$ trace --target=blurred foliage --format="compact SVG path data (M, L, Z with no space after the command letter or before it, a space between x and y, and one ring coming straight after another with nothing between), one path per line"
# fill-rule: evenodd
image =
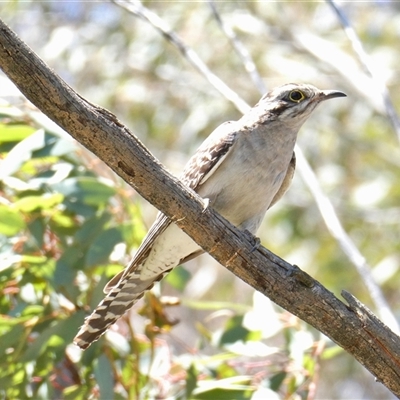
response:
M180 321L168 315L166 306L178 306L177 300L149 293L137 314L144 317L139 325L127 317L84 353L70 344L87 312L101 300L104 283L119 269L115 262L122 263L129 258L125 248L137 247L145 232L139 205L130 199L131 194L118 179L107 179L95 174L94 169L82 166L79 154L85 153L59 132L40 127L26 115L24 120L14 117L16 109L4 103L1 109L0 152L2 160L0 192L1 196L0 213L1 266L0 289L0 399L51 399L55 398L76 399L173 398L210 399L250 399L255 392L261 395L307 393L312 382L314 364L320 356L313 338L297 320L287 315L283 318L293 319L285 328L267 299L257 293L253 306L237 306L234 301L225 304L202 301L186 305L190 309L219 310L207 315L208 321L223 316L223 321L214 328L208 327L206 321L197 321L197 340L189 349L182 339L172 337L172 342L182 342L183 348L173 352L173 345L164 339ZM182 293L191 277L191 273L179 266L165 280ZM260 341L280 331L286 332L280 351ZM136 333L137 325L141 326L141 333Z
M70 343L84 318L102 297L103 284L127 262L155 215L152 209L96 159L26 103L4 76L0 76L0 213L0 398L130 399L175 398L179 399L390 398L390 394L347 354L298 319L278 309L205 256L175 270L103 338L83 353ZM399 174L399 146L374 83L365 74L330 7L322 2L215 2L224 20L232 27L251 54L268 88L292 81L309 82L321 88L345 90L349 98L322 105L300 132L299 142L351 237L365 256L394 313L399 316L400 203ZM110 2L13 2L2 4L2 17L48 64L84 97L113 111L173 172L178 172L205 136L225 120L236 119L241 115L204 80L155 29ZM298 264L339 296L341 289L348 290L373 309L369 295L353 267L330 236L305 185L297 175L289 192L268 214L259 233L264 245L290 262ZM159 15L190 45L216 74L253 105L260 96L205 2L149 2L145 4ZM400 16L397 2L345 3L344 7L382 80L386 81L397 109L400 103L399 56ZM173 298L160 295L179 296L181 305Z

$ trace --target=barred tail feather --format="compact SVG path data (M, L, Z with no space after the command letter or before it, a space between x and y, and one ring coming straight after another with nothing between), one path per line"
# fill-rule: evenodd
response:
M84 323L74 339L74 344L78 345L81 349L87 349L93 342L98 340L108 329L113 324L141 298L147 290L150 290L156 282L162 279L169 270L165 271L161 274L152 278L145 280L140 280L140 267L134 272L124 277L108 294L100 303L90 316L86 318Z

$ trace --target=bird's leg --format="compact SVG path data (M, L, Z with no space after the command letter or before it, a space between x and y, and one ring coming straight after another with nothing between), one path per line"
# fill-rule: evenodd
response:
M259 237L256 236L248 230L244 228L243 232L251 244L252 246L251 252L253 252L259 248L261 242Z

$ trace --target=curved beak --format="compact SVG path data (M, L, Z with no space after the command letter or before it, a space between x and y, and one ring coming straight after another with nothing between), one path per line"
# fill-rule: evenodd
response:
M318 96L317 96L319 101L323 101L334 98L341 97L346 97L348 96L344 93L340 91L334 90L321 90Z

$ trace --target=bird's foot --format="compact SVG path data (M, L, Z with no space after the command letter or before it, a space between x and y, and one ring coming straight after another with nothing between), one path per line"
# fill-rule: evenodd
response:
M250 231L246 229L243 231L246 236L251 244L252 244L252 247L251 252L253 252L259 248L261 242L259 237L257 237L250 232Z

